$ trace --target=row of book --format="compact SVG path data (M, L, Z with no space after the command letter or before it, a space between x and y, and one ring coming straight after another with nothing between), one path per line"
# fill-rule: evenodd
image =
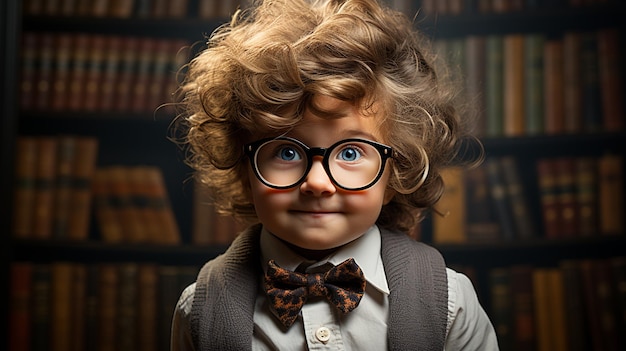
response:
M22 37L20 91L20 106L22 110L104 112L132 112L139 113L152 112L163 103L172 103L172 95L177 87L177 71L187 62L188 56L183 49L188 46L184 40L160 39L141 37L96 35L84 33L59 33L25 32Z
M94 209L101 240L108 243L121 243L175 245L180 244L181 237L175 216L171 207L161 170L157 167L141 165L143 166L114 166L98 168L95 172L93 183Z
M475 36L435 41L435 48L449 64L451 75L464 81L467 101L474 110L477 117L476 134L488 136L509 136L607 131L621 131L624 127L624 84L622 74L619 31L614 28L606 28L595 31L568 31L557 37L547 37L542 34L518 34Z
M498 335L501 350L573 351L594 350L623 350L626 344L626 256L602 259L566 260L553 267L535 267L523 265L495 268L490 271L490 316Z
M17 139L16 148L13 218L13 235L18 238L86 240L89 234L92 199L91 183L96 165L99 144L97 138L86 136L62 135L64 136L22 136Z
M539 11L549 9L561 9L587 7L597 5L605 5L609 3L617 3L617 0L550 0L548 1L532 0L436 0L421 0L421 9L427 14L452 15L450 16L460 15L466 13L506 13L526 11Z
M169 18L173 19L194 18L208 19L221 18L226 18L231 15L240 7L248 5L249 0L178 0L174 1L164 0L57 0L53 1L47 0L26 0L24 6L24 14L31 16L52 16L75 17L120 18L139 18L158 19Z
M197 267L185 266L169 266L146 263L100 263L94 264L59 262L44 264L29 262L12 262L10 269L9 338L9 351L134 351L141 350L150 351L169 350L172 318L176 303L183 289L195 280L198 271Z
M433 242L439 244L456 244L470 242L496 242L502 240L525 240L535 238L547 238L552 239L607 235L624 235L624 213L623 160L621 156L607 154L601 157L579 157L543 158L535 161L536 172L529 174L537 177L531 182L523 182L518 161L512 156L495 157L487 158L482 166L469 170L453 167L442 172L446 189L436 207L444 216L433 215Z
M169 199L161 170L157 167L145 165L135 166L113 166L97 168L98 139L86 136L64 135L60 136L23 136L18 138L16 146L16 156L13 217L13 234L16 238L27 239L80 241L96 239L111 243L180 244L180 232ZM92 222L96 224L98 235L91 235Z

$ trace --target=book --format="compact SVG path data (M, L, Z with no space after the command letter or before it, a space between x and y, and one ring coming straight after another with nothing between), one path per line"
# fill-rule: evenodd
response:
M153 77L152 67L153 65L153 61L156 55L155 48L156 41L154 39L146 38L140 38L138 44L137 63L135 67L134 78L131 88L132 101L129 108L134 112L145 112L155 108L148 106L149 90L151 86L151 81Z
M51 351L60 351L69 350L73 336L72 313L73 305L76 301L72 295L73 271L73 264L65 262L56 262L51 265L51 298L50 302L51 312L50 332L51 338Z
M159 223L161 227L161 233L159 243L162 244L174 245L180 243L181 238L179 228L170 202L162 172L159 168L155 167L145 166L145 180L150 190L149 206L151 206L158 215Z
M593 157L576 157L575 164L576 200L578 211L578 234L587 237L598 234L598 189L597 166L597 160Z
M85 33L79 33L74 35L74 44L72 49L72 53L70 67L69 97L68 100L68 109L72 111L81 111L84 107L84 102L86 95L87 68L89 64L90 36Z
M562 273L564 289L567 293L564 296L566 319L566 323L568 343L571 351L581 351L589 349L587 328L582 286L581 275L578 261L569 259L559 262L559 269Z
M515 230L513 216L509 201L507 197L508 193L506 187L500 162L497 158L486 158L485 164L490 192L490 198L500 226L501 231L500 238L506 240L511 240L515 238Z
M536 236L535 234L534 221L531 215L530 208L524 187L522 181L522 177L516 159L511 156L504 156L499 158L500 168L502 172L502 180L504 184L505 192L505 197L508 202L514 227L514 237L520 239L529 239Z
M537 178L538 182L541 212L544 234L546 238L557 238L561 236L561 230L562 226L558 198L558 186L555 165L553 159L537 159Z
M50 33L40 33L38 42L39 48L36 62L35 93L35 97L34 106L36 110L45 110L49 108L51 104L52 86L52 79L54 59L54 35Z
M51 297L52 275L50 266L46 264L34 264L32 274L32 303L31 307L32 311L31 323L31 350L36 351L49 351L50 347L51 337L50 333L51 327Z
M516 350L532 350L535 345L535 318L533 300L533 267L529 265L513 265L509 271L511 308L512 320L511 332L514 345Z
M493 242L500 239L500 226L492 205L490 191L485 167L483 165L467 170L464 177L466 193L465 197L466 201L465 206L467 212L466 217L466 229L467 237L469 242Z
M20 68L19 99L19 105L22 110L32 110L35 102L35 97L37 66L39 43L39 35L33 32L24 32L22 36L21 43L20 57L21 61Z
M32 264L28 262L12 262L10 268L10 294L9 315L8 320L10 332L9 331L8 351L29 351L31 342L31 296L33 287L32 278Z
M504 37L503 54L503 59L504 89L503 93L504 103L504 120L503 127L504 135L509 136L519 136L525 134L525 118L524 93L525 89L524 82L524 54L525 50L524 43L524 35L518 34L509 34Z
M138 62L138 49L140 40L135 37L123 37L121 47L118 78L115 87L114 111L125 111L127 112L132 110L133 89L136 73L136 66Z
M602 99L600 87L598 52L598 44L596 32L585 32L581 34L581 53L582 81L583 121L583 131L588 132L597 132L603 129L602 115L603 117L602 104Z
M579 236L579 225L578 220L580 217L578 203L576 200L576 167L575 160L570 157L558 157L554 161L556 175L555 182L556 180L557 207L559 212L560 226L560 236L567 237L572 237Z
M54 137L37 137L37 156L38 154L37 163L35 193L33 225L33 237L40 239L47 239L52 237L53 214L54 202L54 185L56 180L57 156L57 139Z
M117 290L116 307L117 311L116 324L116 350L123 351L135 351L137 347L138 318L137 307L139 303L138 296L138 267L136 263L123 263L117 266L118 284Z
M116 92L116 87L120 74L120 66L123 37L115 36L106 36L105 51L103 59L102 77L100 89L101 89L98 108L103 111L114 111Z
M72 48L74 44L73 35L66 33L62 33L55 36L54 59L54 65L52 69L51 96L51 109L59 111L66 110L68 106L68 101L70 98L69 90L70 74L70 68L72 52Z
M100 263L98 272L99 280L98 311L98 330L97 343L99 351L117 351L118 311L118 302L119 276L116 264L108 263Z
M598 61L599 79L599 83L603 116L602 123L604 130L614 132L623 130L624 124L624 108L623 69L621 63L623 61L620 54L620 37L619 30L615 28L600 29L597 33Z
M73 266L70 286L72 299L71 306L71 315L70 317L72 329L71 331L70 350L85 350L86 340L87 301L87 276L88 272L87 265L82 263L74 263Z
M536 317L537 347L537 351L567 350L567 342L565 334L565 323L563 298L564 298L562 274L557 268L536 268L532 273L533 287L534 311Z
M75 137L68 135L64 135L57 138L57 159L56 174L54 188L54 199L52 228L52 236L57 239L68 239L68 223L70 212L70 205L72 189L72 185L73 167L76 149L75 144Z
M15 172L14 190L13 223L13 235L18 238L27 238L33 236L33 225L35 217L34 211L35 205L38 156L38 143L36 137L18 137L16 143Z
M486 41L486 83L485 87L486 111L486 135L491 137L496 136L501 136L503 133L503 126L504 106L503 102L504 78L504 65L503 46L504 40L502 35L488 35Z
M512 299L511 281L510 270L506 268L494 268L489 271L489 282L491 297L491 317L494 328L498 337L499 348L503 350L511 350L514 344L514 331L513 327L514 323Z
M584 295L585 310L588 320L588 325L587 332L590 336L591 340L591 349L598 350L619 350L619 333L616 322L614 292L611 288L612 278L610 275L610 265L608 261L604 259L586 259L579 262L580 265Z
M89 111L97 111L100 103L100 98L102 94L102 86L104 74L106 45L107 41L105 35L89 35L89 41L90 45L87 58L87 63L85 79L84 101L82 103L82 110Z
M583 105L581 53L581 34L578 32L565 32L563 36L563 63L564 85L563 97L564 99L564 125L566 133L577 133L582 130L583 122Z
M624 177L623 170L623 158L619 155L605 154L598 161L598 183L599 187L598 192L599 210L600 232L603 234L624 234L624 186L623 181Z
M143 243L147 242L147 233L146 228L142 220L140 210L136 205L134 201L135 193L130 178L127 166L109 166L106 173L108 177L108 184L113 203L113 213L121 227L122 231L122 241L129 243Z
M487 128L485 98L486 70L486 36L471 35L466 37L465 42L465 88L468 102L472 109L473 114L475 117L475 128L474 133L478 136L485 136Z
M105 168L95 170L92 188L94 203L94 210L99 230L99 237L103 242L112 243L119 243L124 240L124 236L121 222L116 213L116 208L114 197L112 196L109 181L109 170Z
M544 55L544 88L545 96L544 129L547 134L559 134L565 132L565 107L564 92L565 88L564 83L564 49L562 40L548 40L545 42Z
M544 129L544 47L545 39L543 34L529 34L524 37L524 90L523 94L524 100L525 124L524 129L526 134L533 135L543 133Z
M137 285L137 316L138 324L137 331L138 349L141 351L152 351L157 350L158 300L158 267L153 264L144 264L139 265L137 276L138 280Z
M448 244L453 243L457 244L466 242L465 225L465 194L463 176L463 170L458 167L449 167L444 169L440 173L444 183L445 188L443 194L435 206L440 215L435 214L433 218L433 242L440 244L446 243Z
M92 190L92 185L97 161L99 141L97 138L88 136L77 136L73 139L75 144L74 159L72 167L71 190L69 205L70 210L67 222L67 230L68 238L72 240L86 240L89 236L89 232L92 210L93 195Z

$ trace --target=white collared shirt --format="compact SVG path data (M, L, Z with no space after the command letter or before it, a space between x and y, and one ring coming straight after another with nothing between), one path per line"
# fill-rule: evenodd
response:
M336 265L352 257L361 268L367 281L365 293L358 307L350 313L344 315L323 299L310 300L304 305L296 322L286 331L274 315L268 304L266 295L262 292L257 295L254 318L253 350L383 350L387 349L388 296L389 292L381 256L381 237L377 227L373 226L362 236L324 259L312 264L308 270L327 263ZM291 250L279 239L263 230L260 239L263 270L267 270L267 263L271 258L281 267L293 271L306 260Z

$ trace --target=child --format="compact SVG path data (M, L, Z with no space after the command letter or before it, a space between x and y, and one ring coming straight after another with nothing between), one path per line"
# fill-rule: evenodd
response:
M195 168L198 179L214 192L216 204L222 211L253 224L234 240L227 252L206 264L195 282L182 293L173 318L172 350L297 350L322 349L371 350L498 350L494 331L467 277L446 268L442 256L435 250L406 236L425 210L433 206L444 190L439 171L453 159L459 147L460 125L450 92L433 71L433 60L407 18L378 4L375 0L266 0L250 11L237 14L229 25L221 28L209 38L208 47L192 61L182 88L185 136L189 149L188 163Z

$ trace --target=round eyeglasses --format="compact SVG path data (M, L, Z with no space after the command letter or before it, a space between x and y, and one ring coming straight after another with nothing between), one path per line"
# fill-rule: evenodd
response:
M339 141L327 148L309 147L297 139L286 137L279 137L259 140L245 145L244 148L256 176L266 186L277 189L293 188L304 181L312 166L314 156L322 156L322 164L331 181L341 189L355 191L367 189L375 184L382 175L388 158L392 157L392 147L368 140L356 138L347 139Z

